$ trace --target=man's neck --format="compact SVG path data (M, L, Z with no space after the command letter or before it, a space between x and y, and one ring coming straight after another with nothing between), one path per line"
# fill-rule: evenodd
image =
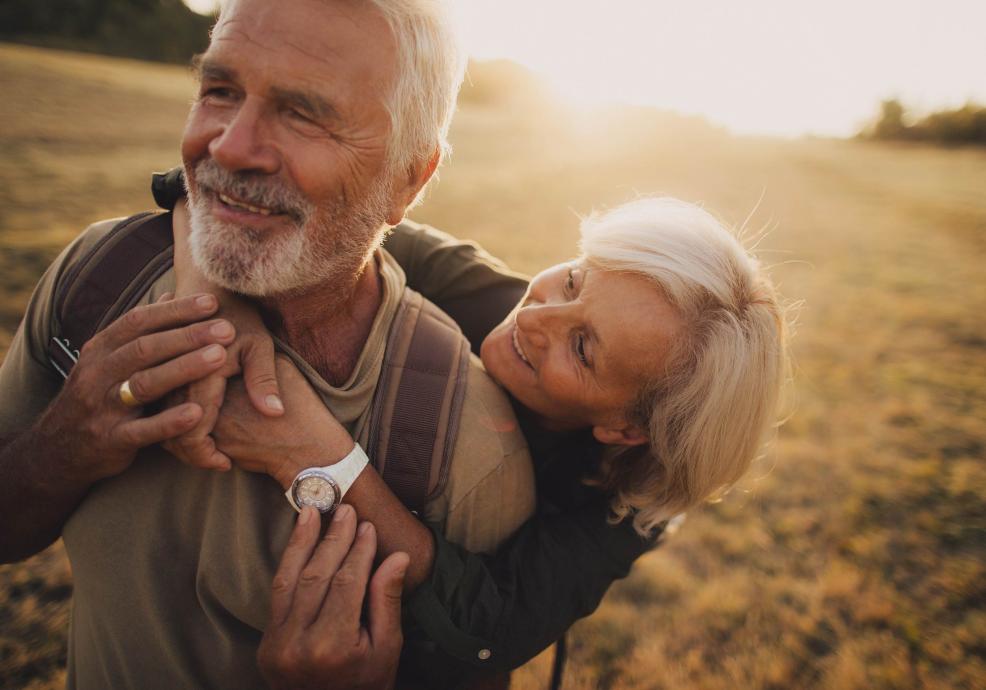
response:
M351 376L368 337L382 300L382 288L376 258L372 257L356 278L344 286L334 280L300 294L282 295L262 300L261 308L264 319L271 331L289 345L331 385L339 386Z

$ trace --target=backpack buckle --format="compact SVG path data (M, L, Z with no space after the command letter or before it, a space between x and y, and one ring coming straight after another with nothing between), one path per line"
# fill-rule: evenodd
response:
M80 355L79 350L73 348L68 338L64 338L52 337L52 343L49 348L49 361L56 370L67 380L70 370L78 360Z

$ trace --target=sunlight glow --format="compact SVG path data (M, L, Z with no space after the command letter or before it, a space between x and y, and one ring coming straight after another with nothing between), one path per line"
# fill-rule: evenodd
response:
M986 3L979 0L830 0L824 4L787 0L748 0L740 4L713 0L674 2L662 0L456 0L467 46L474 58L513 58L544 77L563 95L577 102L619 101L702 115L737 132L788 135L808 134L851 135L876 112L880 99L898 97L917 110L959 106L970 99L986 102L986 39Z

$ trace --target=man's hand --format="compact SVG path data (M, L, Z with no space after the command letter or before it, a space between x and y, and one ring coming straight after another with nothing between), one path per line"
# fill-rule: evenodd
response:
M217 301L210 294L195 296L138 307L125 314L86 343L63 388L39 422L38 431L49 440L50 446L65 462L61 469L82 481L90 483L120 473L130 465L138 449L172 438L192 428L202 417L202 407L192 403L183 404L149 416L142 416L142 406L157 400L174 390L207 376L221 367L226 359L225 345L234 339L235 332L231 324L223 320L203 321L217 311ZM120 398L120 386L126 380L140 407L128 407Z
M286 412L283 416L273 418L259 414L249 400L243 382L237 379L228 382L224 404L213 431L216 447L244 470L269 474L287 489L299 471L308 467L328 465L345 457L353 448L354 442L349 434L333 416L302 374L288 358L277 357L276 372L284 397Z
M202 292L214 293L220 304L219 314L235 325L236 339L227 346L228 357L223 367L214 374L193 384L169 401L173 405L191 401L203 409L203 416L192 429L167 443L166 448L174 455L189 464L208 469L227 470L232 465L229 457L217 449L211 434L223 403L227 378L242 374L250 400L257 411L264 416L277 417L284 411L275 371L273 340L255 306L245 299L209 283L193 261L189 244L190 222L186 204L183 198L174 206L172 223L175 242L174 262L178 295Z
M173 405L188 402L197 404L203 411L202 417L191 430L165 443L166 449L187 464L203 468L224 471L231 467L231 458L219 450L212 435L220 410L224 403L228 379L242 374L241 383L257 416L277 418L283 414L284 410L275 369L275 351L272 337L266 329L255 307L237 297L225 293L220 295L220 314L235 325L236 339L227 346L227 357L224 365L213 374L189 385L186 389L171 396L169 403Z
M402 643L400 597L408 559L405 553L395 553L385 559L370 579L376 544L375 531L371 523L363 522L357 530L355 511L343 504L336 512L324 538L318 543L320 520L317 511L306 506L298 521L274 579L272 588L271 619L258 651L258 664L265 679L274 690L385 690L393 687ZM368 588L367 624L361 623L361 613Z

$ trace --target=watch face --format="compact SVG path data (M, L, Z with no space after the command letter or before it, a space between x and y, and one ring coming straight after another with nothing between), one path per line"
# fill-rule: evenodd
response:
M308 505L312 506L322 513L326 513L333 509L341 498L339 488L335 481L325 473L314 471L309 474L304 474L297 479L293 488L293 496L299 508Z

